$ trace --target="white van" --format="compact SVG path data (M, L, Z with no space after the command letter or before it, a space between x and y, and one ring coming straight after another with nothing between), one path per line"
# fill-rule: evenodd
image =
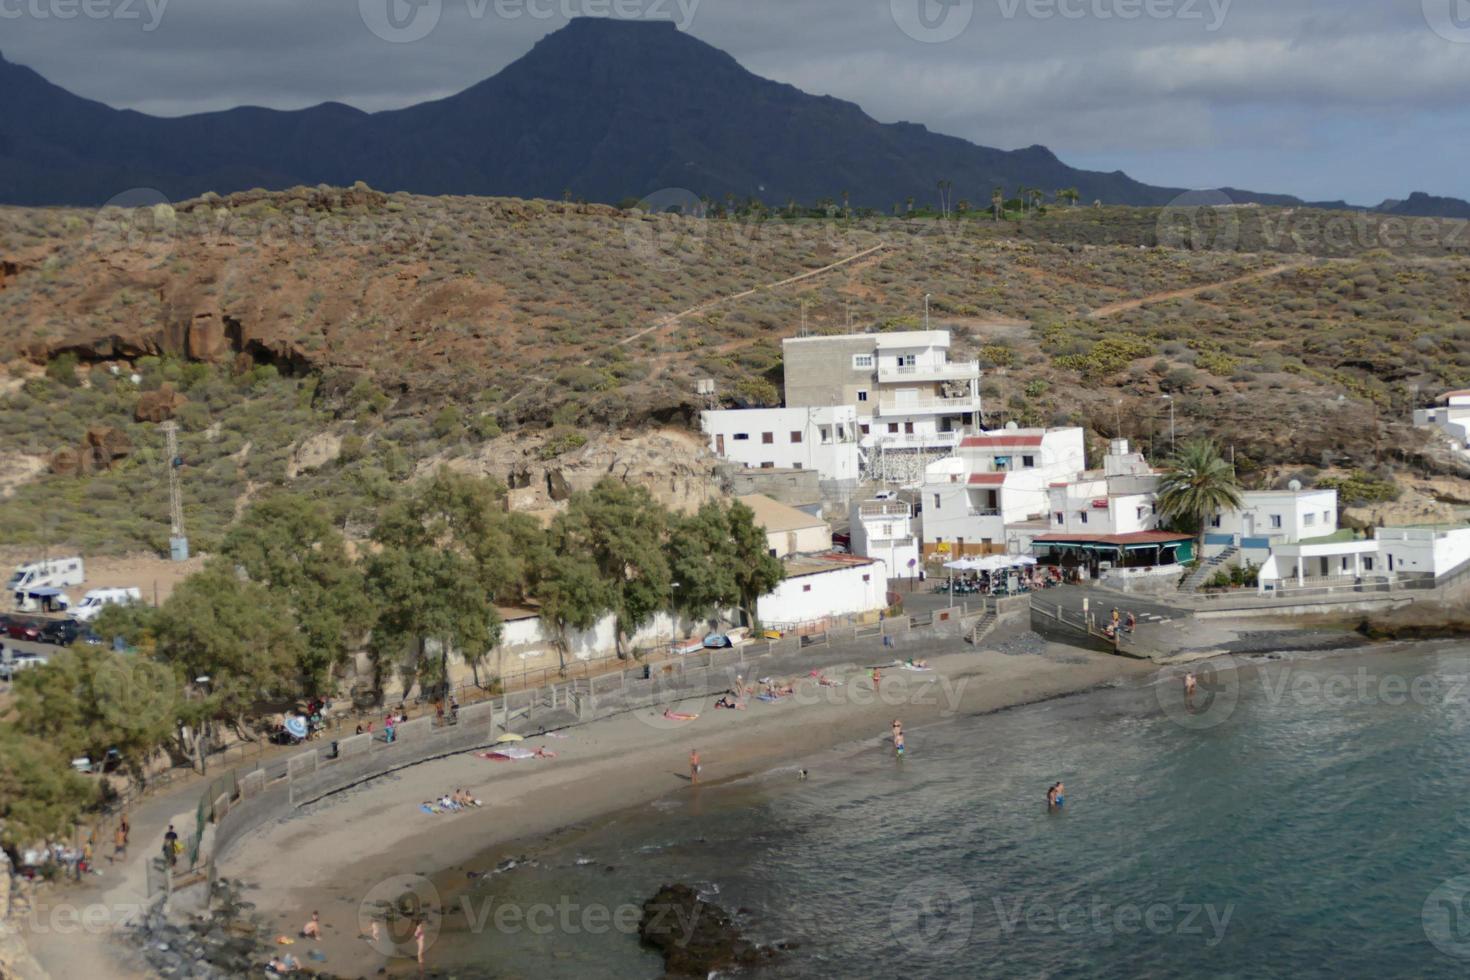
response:
M79 585L84 582L84 566L81 557L69 557L44 560L17 566L6 587L9 593L23 593L28 589L40 587L61 587Z
M70 608L69 615L76 620L83 622L92 622L107 605L124 605L142 602L141 590L137 587L93 588L86 592L78 604Z

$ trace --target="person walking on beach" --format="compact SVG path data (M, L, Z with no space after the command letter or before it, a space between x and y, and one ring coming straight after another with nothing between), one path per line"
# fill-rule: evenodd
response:
M697 783L701 766L699 754L697 749L692 749L689 756L690 776L691 783Z
M879 692L881 677L881 670L876 667L871 670L871 678L875 694Z
M126 858L127 836L125 825L121 824L116 828L114 835L114 851L112 857L114 863L119 860L123 860Z
M425 931L424 920L421 918L416 920L413 934L416 950L416 959L420 967L424 966L425 952Z

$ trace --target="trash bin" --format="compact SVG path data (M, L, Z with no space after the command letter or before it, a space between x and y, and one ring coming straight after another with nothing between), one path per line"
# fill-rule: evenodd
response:
M646 664L643 665L642 676L644 680L651 680L651 665Z

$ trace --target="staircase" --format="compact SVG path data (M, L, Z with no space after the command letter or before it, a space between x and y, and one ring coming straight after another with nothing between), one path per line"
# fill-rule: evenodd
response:
M1240 552L1239 547L1232 545L1227 547L1218 554L1201 562L1195 570L1184 581L1178 589L1182 592L1196 592L1211 579L1221 569L1227 567Z
M987 610L975 623L970 630L966 638L972 645L979 646L983 640L995 627L998 620L997 613L993 610Z

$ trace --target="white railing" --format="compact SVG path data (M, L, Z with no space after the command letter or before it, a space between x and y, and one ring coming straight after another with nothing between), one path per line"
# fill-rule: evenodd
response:
M952 413L970 413L979 411L980 401L978 396L967 395L963 397L950 398L936 397L917 397L902 399L893 394L880 394L878 405L879 414L888 416L937 412Z
M932 379L943 380L962 380L977 379L979 375L979 361L969 361L906 365L892 365L880 366L878 374L880 381Z

